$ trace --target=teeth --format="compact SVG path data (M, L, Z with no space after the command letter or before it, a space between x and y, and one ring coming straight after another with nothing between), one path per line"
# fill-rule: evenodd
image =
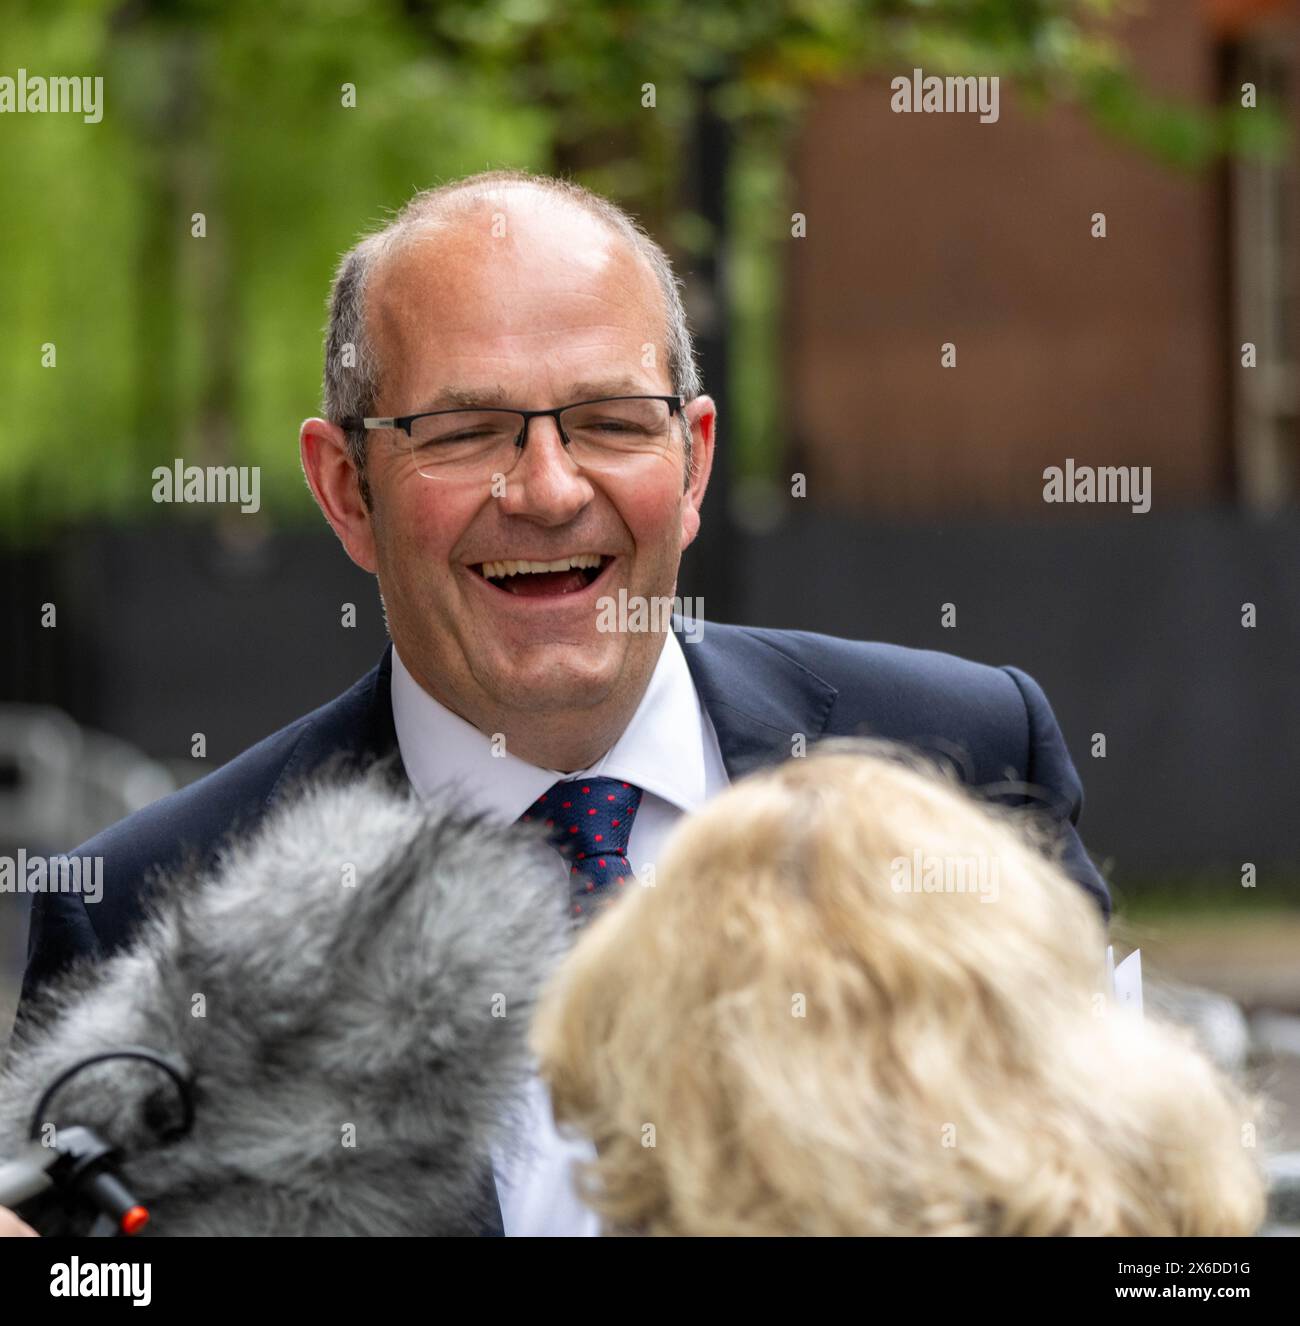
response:
M568 570L573 568L586 569L599 567L602 559L599 554L581 553L569 557L546 562L540 561L508 560L485 562L481 565L481 572L486 578L497 579L520 574L528 574Z

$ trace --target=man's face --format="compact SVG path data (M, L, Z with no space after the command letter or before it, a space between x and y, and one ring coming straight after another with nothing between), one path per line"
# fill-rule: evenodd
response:
M422 478L397 431L371 434L367 467L373 498L373 555L392 637L404 661L427 691L478 726L502 724L508 740L511 714L538 717L639 700L662 646L662 634L598 631L598 600L621 592L650 599L674 595L681 552L695 536L712 449L713 403L701 397L687 411L695 435L695 477L688 488L679 421L668 454L635 456L613 471L585 472L570 459L552 419L532 420L526 448L494 496L490 482ZM664 305L648 266L593 217L530 190L513 190L394 254L373 276L368 321L383 366L378 415L420 412L451 388L467 399L525 409L546 409L607 395L672 393L664 361ZM515 560L550 562L579 554L600 556L598 569L494 583L482 574L483 564ZM493 213L505 219L505 235L493 234Z

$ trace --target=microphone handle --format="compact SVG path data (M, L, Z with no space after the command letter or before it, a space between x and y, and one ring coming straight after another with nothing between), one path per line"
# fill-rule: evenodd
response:
M33 1145L14 1159L0 1164L0 1205L11 1209L53 1187L47 1171L49 1165L57 1156L57 1152L39 1145Z

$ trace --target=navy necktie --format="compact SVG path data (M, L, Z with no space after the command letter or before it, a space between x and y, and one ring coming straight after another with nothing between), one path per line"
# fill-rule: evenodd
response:
M558 781L520 818L525 822L542 822L551 832L551 839L570 863L570 888L573 914L587 920L603 895L606 900L634 873L626 853L634 819L642 797L642 789L624 781L605 777Z

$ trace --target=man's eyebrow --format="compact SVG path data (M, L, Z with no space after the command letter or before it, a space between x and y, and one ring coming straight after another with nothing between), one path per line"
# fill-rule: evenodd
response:
M511 404L504 389L498 385L488 387L445 387L411 413L422 413L444 409L471 408L478 406L507 406Z
M445 387L410 413L417 414L440 410L482 407L522 408L500 384L482 387ZM613 396L657 394L642 383L625 377L571 383L560 405Z
M575 402L584 400L627 395L650 395L657 394L654 389L631 378L624 378L607 379L575 382L570 385L568 400Z

